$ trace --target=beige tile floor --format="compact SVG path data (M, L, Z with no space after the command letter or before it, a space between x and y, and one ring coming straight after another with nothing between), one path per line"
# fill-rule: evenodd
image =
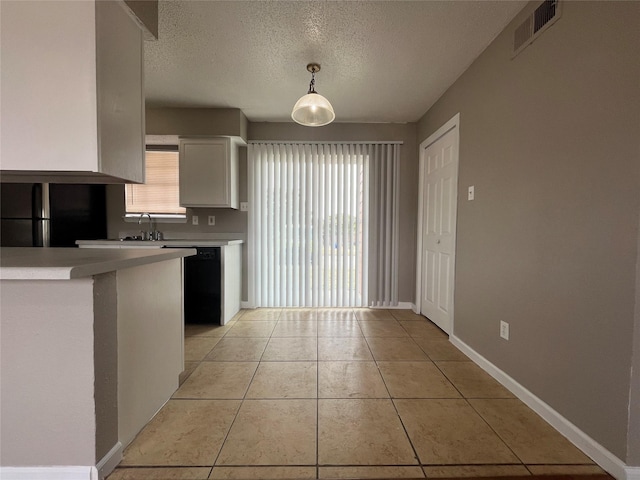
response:
M225 327L187 325L185 338L186 362L181 387L124 452L124 459L108 480L302 479L361 478L417 478L604 473L599 467L457 349L440 330L424 318L405 310L333 309L260 309L241 312Z

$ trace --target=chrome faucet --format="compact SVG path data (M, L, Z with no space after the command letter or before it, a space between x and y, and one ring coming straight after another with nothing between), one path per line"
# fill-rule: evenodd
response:
M148 217L149 226L149 230L148 232L144 231L141 230L142 236L142 240L153 240L155 236L154 225L153 219L149 213L142 213L139 218L138 223L138 225L142 225L143 217L146 216Z

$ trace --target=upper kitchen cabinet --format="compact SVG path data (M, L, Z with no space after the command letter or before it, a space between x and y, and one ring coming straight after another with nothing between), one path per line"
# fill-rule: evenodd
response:
M223 207L237 209L239 205L238 198L238 158L239 140L235 137L218 137L214 138L180 138L179 158L180 202L182 206L191 207Z
M38 181L91 183L138 183L144 181L143 31L123 3L114 1L53 2L47 1L0 2L2 67L1 74L1 107L2 129L0 139L0 174L3 181Z

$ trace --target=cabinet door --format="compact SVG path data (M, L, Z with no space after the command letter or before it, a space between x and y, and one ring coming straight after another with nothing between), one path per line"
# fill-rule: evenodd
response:
M229 138L217 138L213 139L180 139L180 202L183 206L206 207L233 207L231 186L233 181L237 181L232 168L231 143Z
M144 182L144 158L145 140L143 78L143 33L137 23L130 17L122 6L115 2L97 1L96 6L98 96L98 124L100 141L99 162L99 172L138 183Z

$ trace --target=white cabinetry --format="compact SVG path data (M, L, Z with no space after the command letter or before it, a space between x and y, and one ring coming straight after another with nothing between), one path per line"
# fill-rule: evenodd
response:
M239 205L238 200L238 141L230 137L217 137L213 138L180 138L179 162L180 188L180 205L188 207L223 207L237 209Z
M0 143L2 179L8 181L40 178L44 181L120 183L144 181L143 32L118 1L35 2L0 2L2 68L1 73L1 103L2 130Z

